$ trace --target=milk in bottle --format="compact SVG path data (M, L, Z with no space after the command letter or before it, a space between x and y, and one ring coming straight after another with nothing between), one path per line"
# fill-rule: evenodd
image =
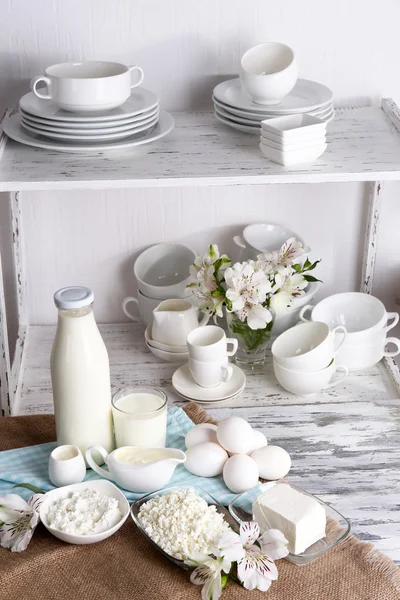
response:
M54 296L55 305L58 309L58 325L51 355L51 372L57 436L58 445L68 444L78 446L84 456L89 446L96 445L102 446L110 453L114 447L112 423L110 375L108 353L95 321L92 307L94 298L93 292L89 288L78 286L59 289Z

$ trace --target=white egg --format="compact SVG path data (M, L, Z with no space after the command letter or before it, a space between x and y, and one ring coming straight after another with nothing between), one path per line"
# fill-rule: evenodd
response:
M252 449L253 439L253 429L245 419L235 416L231 416L220 421L218 425L217 433L218 443L229 452L233 454L241 453L245 454Z
M218 443L216 432L217 432L217 426L213 424L207 423L202 423L191 428L187 433L185 437L185 444L187 449L195 445L200 443L209 442Z
M227 460L223 468L223 478L226 485L233 493L242 493L256 486L259 478L259 473L257 464L251 457L245 454L236 454Z
M186 469L195 475L202 477L213 477L222 473L225 462L228 460L228 454L220 445L212 442L206 442L197 444L187 449L185 465Z
M267 438L266 437L261 431L257 430L253 430L253 444L252 451L265 446L268 444Z
M268 480L276 480L282 478L289 472L291 465L291 459L286 450L278 446L269 445L256 450L251 454L251 458L257 463L259 471L261 477Z

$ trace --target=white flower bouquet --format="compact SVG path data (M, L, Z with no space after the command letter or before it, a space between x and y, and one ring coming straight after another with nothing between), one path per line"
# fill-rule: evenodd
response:
M228 255L220 255L218 245L210 245L207 253L197 257L190 270L191 280L188 287L194 295L199 309L215 319L223 316L223 308L225 307L229 331L239 342L238 360L252 363L263 362L267 343L270 337L275 316L289 309L294 298L303 295L309 282L319 281L309 273L315 268L320 261L310 262L307 257L303 265L296 260L305 253L302 244L295 238L289 238L279 250L258 255L256 261L250 260L232 265Z

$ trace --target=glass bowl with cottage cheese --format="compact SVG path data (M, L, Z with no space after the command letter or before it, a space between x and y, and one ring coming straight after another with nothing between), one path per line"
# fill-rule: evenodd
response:
M289 541L289 553L286 559L299 566L307 564L318 558L339 544L349 535L351 527L349 521L334 508L317 497L283 480L264 483L257 487L236 496L229 506L229 512L239 525L243 521L255 520L259 524L261 533L268 529L279 529Z
M129 504L123 493L112 483L106 480L93 480L58 488L46 493L46 498L40 507L40 519L47 530L58 539L71 544L92 544L103 540L111 536L123 525L129 514Z
M167 558L183 569L189 570L193 568L183 562L193 552L210 553L213 543L226 529L231 528L238 533L239 528L236 521L223 506L206 491L199 487L187 485L167 486L161 490L147 494L136 501L131 505L131 515L134 522L147 539Z

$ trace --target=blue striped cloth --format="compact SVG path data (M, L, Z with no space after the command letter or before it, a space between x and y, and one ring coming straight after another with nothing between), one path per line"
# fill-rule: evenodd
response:
M17 483L28 483L46 491L54 489L48 477L48 462L50 453L55 447L56 443L49 443L39 445L0 452L0 496L10 493L16 493L27 498L33 493L22 488L12 488ZM225 485L221 476L210 478L198 477L192 474L182 465L178 465L171 480L169 485L193 485L203 488L223 505L228 505L235 496L231 493ZM168 413L167 446L177 448L185 451L184 437L187 432L194 424L181 408L169 408ZM129 500L135 500L144 494L130 492L122 490ZM84 481L102 478L89 469Z

